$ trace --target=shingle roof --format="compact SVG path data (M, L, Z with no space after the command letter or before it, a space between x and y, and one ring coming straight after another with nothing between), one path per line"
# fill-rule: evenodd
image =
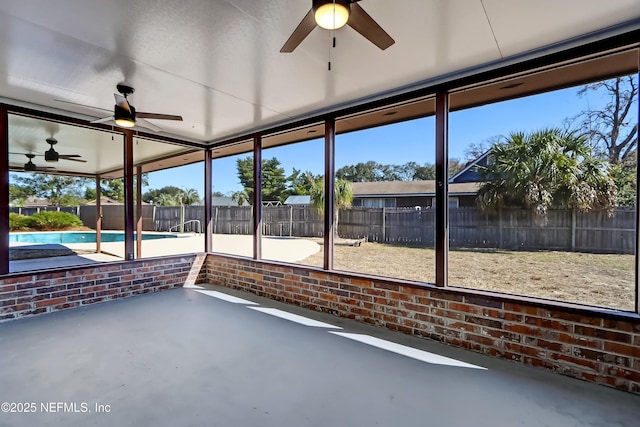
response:
M352 183L354 197L368 197L383 196L387 197L400 196L416 196L435 195L435 180L427 180L425 181L397 181L375 182L360 182ZM449 183L449 195L475 195L480 187L481 183L471 182L469 183Z

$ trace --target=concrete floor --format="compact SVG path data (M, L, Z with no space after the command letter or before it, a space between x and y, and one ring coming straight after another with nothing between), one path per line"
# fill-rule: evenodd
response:
M378 426L639 426L640 397L531 368L440 345L433 342L219 288L207 287L210 292L194 289L179 289L0 324L0 402L16 403L10 409L35 409L30 413L0 413L0 426ZM376 347L362 341L399 351L411 357ZM243 298L237 301L227 295Z

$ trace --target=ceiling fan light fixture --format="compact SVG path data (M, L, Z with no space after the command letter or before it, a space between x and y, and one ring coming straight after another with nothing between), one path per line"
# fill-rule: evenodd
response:
M333 30L338 29L346 25L348 21L350 12L349 1L327 0L323 0L319 1L314 1L313 4L314 15L316 23L322 28L329 30Z
M135 111L134 107L130 106L131 111L127 111L127 110L115 104L114 111L114 116L115 122L118 126L128 128L135 126Z
M58 162L59 160L59 156L58 154L52 146L49 150L45 151L44 157L46 162Z

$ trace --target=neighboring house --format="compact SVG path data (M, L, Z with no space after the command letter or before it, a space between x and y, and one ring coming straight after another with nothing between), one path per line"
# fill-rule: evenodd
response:
M106 196L101 196L100 201L101 206L114 205L124 205L124 203ZM90 205L94 205L96 204L96 200L92 200L84 204L85 206ZM142 201L141 205L149 205L149 203Z
M309 195L291 195L285 200L284 205L291 206L307 206L311 205L311 196Z
M30 196L23 201L22 207L45 207L49 206L50 203L49 203L48 199L41 199L34 196Z
M491 148L477 158L467 163L464 168L454 175L449 178L449 183L459 183L480 182L482 177L481 176L480 168L488 166L492 162L493 158L491 154Z
M396 208L431 207L435 206L435 180L425 180L423 181L398 181L376 182L360 182L352 183L353 197L352 205L356 207L383 208ZM465 183L449 183L449 207L471 207L476 206L476 195L481 184L477 182L469 182Z
M217 197L212 197L212 206L239 206L237 201L235 201L232 197L220 196L219 197L215 196Z

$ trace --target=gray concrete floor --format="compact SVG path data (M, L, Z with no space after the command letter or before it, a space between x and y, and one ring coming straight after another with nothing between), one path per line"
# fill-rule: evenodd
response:
M335 335L336 329L306 326L189 289L174 290L0 324L0 402L13 403L9 408L23 413L0 413L0 426L438 426L638 426L640 422L640 397L535 369L444 346L425 340L219 288L208 288L257 302L261 308L276 308L341 327L341 333L363 334L469 363L486 369L451 366L421 361Z

